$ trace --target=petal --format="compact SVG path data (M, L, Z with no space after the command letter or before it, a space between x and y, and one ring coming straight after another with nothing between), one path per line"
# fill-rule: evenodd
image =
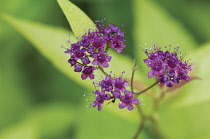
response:
M109 64L106 62L102 62L104 63L99 64L105 68L109 67Z
M112 57L111 56L107 56L106 61L109 62L111 61Z
M118 53L122 53L122 51L123 53L122 48L118 48L117 51Z
M129 85L127 81L124 81L124 86L128 86Z
M125 99L125 95L123 95L120 97L120 101L122 101L122 103Z
M98 91L97 89L95 92L96 95L99 95L100 93L99 89Z
M82 74L81 76L82 80L85 80L88 76L86 74Z
M107 76L106 76L105 80L110 80L111 78L111 76L109 75Z
M98 111L101 111L102 109L102 108L101 104L98 104Z
M89 77L90 79L94 79L94 74L90 74Z
M119 108L122 109L126 107L126 104L121 102L119 105Z
M134 108L132 104L130 105L128 105L127 109L130 111L134 109L132 108Z
M133 99L132 102L132 104L136 105L139 104L139 100L137 99Z
M130 91L126 91L126 94L130 97L134 94Z
M150 71L148 74L148 78L152 78L154 76L153 71Z
M117 90L121 90L122 92L126 92L126 89L124 88L120 89Z
M92 103L92 107L96 107L98 105L97 101L95 101Z
M143 63L148 63L150 61L147 59L142 60L145 62Z
M101 95L104 95L105 94L105 90L102 90L101 93Z
M104 96L104 100L110 100L111 96L110 94L105 94Z
M95 58L92 63L94 65L98 65L99 64L97 60Z
M111 83L114 84L116 83L116 79L111 79Z
M113 95L115 99L116 98L120 98L120 92L118 91L114 91Z
M112 86L108 86L110 87L106 88L106 92L107 90L108 92L113 90L113 87Z
M121 44L122 48L126 48L126 45L122 45Z

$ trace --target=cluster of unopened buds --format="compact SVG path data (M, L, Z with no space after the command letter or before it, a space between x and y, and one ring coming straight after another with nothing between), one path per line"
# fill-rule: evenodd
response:
M104 72L104 68L108 68L110 62L112 58L110 55L109 49L115 49L119 53L123 53L122 49L127 47L122 43L125 42L124 37L124 33L120 29L120 28L112 24L107 27L103 24L104 20L100 21L96 21L96 29L92 30L91 29L79 39L77 38L77 43L72 43L68 40L69 46L64 53L70 54L70 58L68 61L70 65L74 67L74 72L80 72L82 80L84 80L88 78L93 79L95 78L94 72L97 68L103 73L105 77L99 81L93 81L94 86L96 90L92 92L95 99L90 105L90 107L97 107L100 112L105 101L114 103L116 99L120 99L119 108L121 109L126 108L130 111L134 109L133 105L144 104L139 102L140 99L137 99L138 95L143 92L134 93L133 89L128 90L128 86L132 86L130 87L133 88L132 83L130 85L122 75L117 77L116 75L108 74ZM162 51L160 46L153 45L153 48L149 49L144 49L144 51L149 58L143 60L147 65L150 69L148 76L149 78L156 77L157 81L160 85L166 85L167 87L171 87L175 84L178 84L181 80L188 81L190 78L187 73L191 70L192 63L183 60L184 56L180 55L179 47L175 47L171 53L170 48L166 51Z

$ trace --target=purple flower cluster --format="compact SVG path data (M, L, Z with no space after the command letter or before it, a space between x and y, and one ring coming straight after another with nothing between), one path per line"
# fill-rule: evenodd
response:
M111 48L116 49L119 54L123 51L121 50L127 46L122 43L126 40L123 39L124 35L124 34L120 29L120 28L112 24L111 24L107 27L106 28L103 24L102 25L103 21L95 21L99 24L96 25L97 27L94 32L89 31L87 34L83 35L81 40L79 40L75 43L71 44L69 41L71 47L64 52L70 54L70 58L68 61L72 67L73 65L74 67L74 71L77 72L82 72L81 78L84 80L89 77L90 79L94 79L94 70L97 68L94 66L101 66L105 68L109 67L109 62L110 62L112 58L109 54L108 49Z
M105 79L99 82L98 85L99 86L101 91L97 90L94 92L95 100L91 105L93 107L98 107L98 109L100 112L102 108L102 104L103 104L105 100L111 100L112 98L112 102L115 102L116 99L118 99L120 100L119 107L121 109L128 107L127 108L129 111L133 110L134 107L133 104L135 105L139 104L139 100L135 98L134 97L133 93L131 91L127 91L126 88L127 85L128 87L128 82L124 80L123 81L121 77L113 78L110 76L112 75L107 75Z
M183 57L182 56L178 57L178 51L179 47L174 48L174 50L173 52L167 51L163 52L160 47L155 47L150 51L146 49L145 53L147 54L148 58L146 59L144 59L144 63L147 63L147 66L150 67L150 72L148 73L148 77L151 78L156 75L159 82L159 84L164 85L165 83L167 87L172 87L175 83L179 83L181 79L182 80L187 81L191 78L187 75L189 70L190 72L191 70L191 64L185 61L183 61Z

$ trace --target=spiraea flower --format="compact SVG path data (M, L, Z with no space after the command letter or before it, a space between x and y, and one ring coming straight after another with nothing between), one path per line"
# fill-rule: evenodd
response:
M123 81L121 77L117 77L117 78L112 80L113 86L114 84L114 88L116 91L120 91L125 92L126 88L124 87L128 86L128 82L127 81Z
M191 67L193 63L194 62L190 63L187 61L185 61L183 60L184 56L180 55L181 51L180 52L179 47L175 47L172 52L168 50L164 51L161 50L161 47L156 47L158 46L154 45L154 48L150 49L151 50L145 49L145 53L147 54L148 58L146 59L144 59L144 63L146 63L149 68L150 66L150 72L148 73L148 77L151 78L154 76L156 76L156 77L159 82L159 84L164 85L164 84L168 87L172 87L175 83L179 83L181 80L186 81L187 81L191 78L188 76L188 72L192 70Z
M133 104L136 105L140 104L139 103L139 100L135 98L134 97L133 93L130 91L125 91L125 93L124 94L120 96L120 101L121 101L119 105L119 108L122 109L126 107L128 107L126 108L130 111L133 110L134 107Z
M94 79L94 70L96 70L98 66L105 68L109 67L109 62L110 62L112 58L109 54L109 49L115 49L118 53L122 53L122 49L126 47L127 46L122 43L126 40L122 39L124 38L124 34L120 29L120 28L112 24L110 24L107 28L104 24L104 20L100 21L96 21L96 29L92 32L91 33L91 29L85 34L81 37L81 40L77 39L77 43L72 43L68 40L69 46L69 48L64 52L69 54L70 55L70 59L68 60L68 64L69 62L71 66L74 66L74 71L77 72L82 72L81 77L84 80L88 78L93 79Z
M105 94L105 90L102 90L101 92L98 90L97 89L94 93L96 98L95 97L95 101L91 104L94 108L95 107L97 106L98 107L98 111L101 111L102 109L102 105L104 102L104 100L110 100L111 99L111 95L109 94Z
M93 106L91 107L98 107L98 110L101 111L102 109L102 105L103 105L105 100L109 100L108 104L109 103L112 102L114 103L116 99L120 100L119 107L121 109L126 108L126 106L129 111L133 110L134 106L132 105L136 105L140 104L139 101L139 99L134 98L134 96L133 92L127 90L126 87L127 85L128 87L128 83L127 81L122 79L122 77L118 77L114 78L110 76L112 75L107 75L104 79L97 83L95 85L101 89L97 89L94 93L95 101L89 105ZM100 90L102 91L99 91Z
M81 77L83 80L87 78L88 76L90 79L94 79L94 76L93 71L96 69L92 66L84 66L84 70L82 71L83 75L82 73Z

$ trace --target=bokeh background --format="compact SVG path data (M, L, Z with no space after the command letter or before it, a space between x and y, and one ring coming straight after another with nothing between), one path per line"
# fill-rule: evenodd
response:
M85 107L88 103L82 94L88 94L87 89L76 83L71 79L67 77L57 69L33 47L34 46L22 36L10 25L0 17L0 99L0 139L72 139L76 138L81 139L114 138L131 138L134 134L137 128L138 124L125 119L106 111L98 112L94 109L88 109ZM133 45L139 45L140 41L137 35L137 28L140 21L135 18L139 14L138 10L145 7L138 7L137 2L133 0L71 0L80 8L93 20L107 19L107 23L112 23L118 25L125 25L122 29L125 33L126 45L129 47L123 51L131 58L135 58L136 51ZM183 30L189 34L195 46L200 47L204 44L210 42L210 0L156 0L152 1L158 6L161 11L183 28ZM0 9L0 13L5 13L21 19L29 20L67 29L70 29L69 25L56 0L1 0ZM168 130L176 130L166 133L169 138L176 138L206 139L210 138L209 134L207 130L210 126L202 123L209 121L208 114L209 102L205 101L187 109L189 114L200 113L205 117L193 117L185 118L180 121L181 113L177 119L167 117L165 121L167 123L162 126L163 131L165 127L170 126ZM154 20L150 21L155 25L150 31L147 27L147 32L152 32L156 28L160 28L160 35L167 33L170 37L170 30L161 30L162 26L155 26L159 19L154 16ZM144 129L144 138L156 138L151 135L149 130ZM162 112L166 115L173 117L173 113ZM198 124L186 126L196 121ZM154 13L148 14L153 18ZM180 113L186 110L180 109ZM178 136L169 136L174 134Z

